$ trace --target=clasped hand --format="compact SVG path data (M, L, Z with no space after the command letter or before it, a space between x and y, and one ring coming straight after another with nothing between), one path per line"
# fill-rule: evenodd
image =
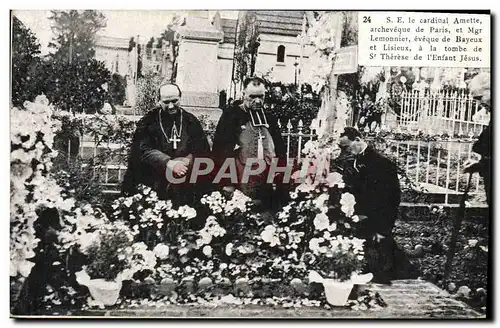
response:
M181 157L173 159L168 161L166 171L165 173L168 180L168 171L171 171L173 176L176 177L181 177L185 176L189 168L189 166L191 162L191 155L186 156L188 157Z

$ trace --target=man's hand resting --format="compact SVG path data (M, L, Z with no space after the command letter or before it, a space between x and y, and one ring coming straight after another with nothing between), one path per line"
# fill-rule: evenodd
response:
M466 173L472 173L479 172L481 167L481 163L478 161L474 161L476 160L469 159L464 163L464 167L463 171Z
M171 172L171 176L177 177L181 177L185 176L188 170L191 160L191 158L189 154L188 157L176 158L169 161L168 161L166 170L165 174L168 181L169 172Z

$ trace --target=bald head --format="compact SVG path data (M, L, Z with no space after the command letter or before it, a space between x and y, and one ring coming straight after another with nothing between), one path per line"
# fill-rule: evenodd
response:
M181 92L178 86L174 84L165 84L159 87L159 95L160 105L163 109L167 109L169 112L173 113L177 112L180 102Z
M180 98L181 94L180 90L178 86L174 84L163 84L160 88L159 92L160 94L160 99L167 98L176 98L174 97Z

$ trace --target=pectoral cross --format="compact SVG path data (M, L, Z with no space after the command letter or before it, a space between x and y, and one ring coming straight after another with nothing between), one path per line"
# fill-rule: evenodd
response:
M170 137L169 142L173 142L173 149L176 150L177 148L177 142L180 142L181 140L178 136L174 134L173 138L171 138Z
M180 135L177 131L175 124L174 124L171 135L173 136L170 139L169 137L169 142L173 142L173 149L176 150L177 148L177 143L181 141L180 136Z

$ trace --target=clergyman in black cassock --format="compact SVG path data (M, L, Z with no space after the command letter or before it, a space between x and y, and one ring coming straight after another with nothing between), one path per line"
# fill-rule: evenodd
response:
M236 163L238 183L232 185L228 180L222 180L221 184L225 190L232 190L236 187L249 197L260 202L267 209L278 205L284 200L285 190L278 179L274 180L277 184L277 188L273 191L273 184L268 182L269 167L274 157L280 167L284 167L286 163L286 149L277 121L271 114L266 112L263 106L265 91L265 82L258 78L249 78L244 83L243 102L239 105L228 108L222 115L218 123L215 134L212 152L217 172L227 159L234 159ZM247 160L258 158L265 160L266 168L262 174L249 176L248 183L240 183Z
M346 157L343 173L345 182L350 191L356 198L355 213L362 218L357 226L356 233L357 237L365 239L365 250L367 262L367 271L374 274L374 282L387 283L395 279L409 279L418 277L418 271L408 259L404 251L397 246L392 235L392 230L396 221L401 198L401 193L397 165L368 145L359 132L353 128L346 128L339 141L339 145L343 151L349 152L352 156Z
M193 162L196 157L208 157L210 153L210 147L202 126L198 119L192 114L179 107L181 93L179 88L172 84L166 84L160 87L160 106L154 108L143 117L138 123L133 139L129 157L128 168L122 186L122 194L129 195L136 193L138 184L142 184L150 187L157 192L160 199L169 199L176 205L193 204L205 191L203 187L207 183L190 183L190 174ZM167 180L168 170L173 178L186 178L184 183L173 183Z

